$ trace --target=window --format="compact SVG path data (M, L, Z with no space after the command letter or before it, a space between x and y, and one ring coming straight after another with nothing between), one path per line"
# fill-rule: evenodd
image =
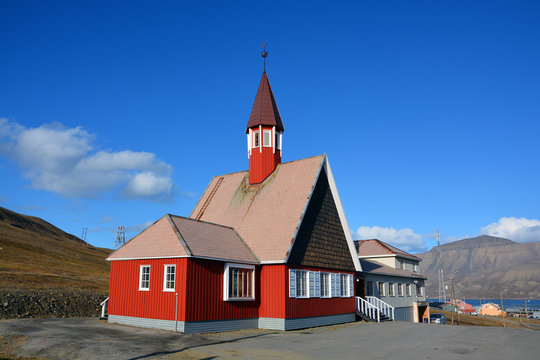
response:
M270 130L263 130L263 146L266 147L271 147L271 135L272 131Z
M348 283L349 275L347 274L340 274L340 285L341 291L340 296L343 297L349 297L349 292L348 288L349 288Z
M139 290L147 291L149 290L150 282L150 265L141 265L140 267L139 286Z
M404 296L403 287L404 284L400 283L398 285L398 296Z
M224 300L254 300L254 289L255 281L254 273L255 269L253 265L235 264L225 264Z
M393 283L389 283L389 296L395 296L395 284Z
M404 270L404 261L400 259L398 259L399 267L399 269Z
M417 273L418 271L418 265L419 264L415 263L413 265L413 272Z
M320 275L321 295L321 297L326 298L327 298L331 297L330 290L330 274L328 273L321 272Z
M276 131L275 134L275 148L277 149L281 149L280 140L279 142L280 136L279 132Z
M259 131L255 131L253 132L254 140L254 148L259 147Z
M308 286L307 279L308 281L307 275L308 271L302 270L296 270L296 297L299 298L304 298L309 297L308 292Z
M386 296L385 291L385 289L384 282L378 282L378 290L379 296Z
M412 296L411 288L411 284L406 284L406 292L407 296Z
M175 289L175 281L176 269L176 265L165 265L164 276L164 291L174 291Z
M367 281L366 284L366 296L373 296L373 282L371 281Z
M416 295L419 296L423 296L423 286L421 284L417 284L416 287Z

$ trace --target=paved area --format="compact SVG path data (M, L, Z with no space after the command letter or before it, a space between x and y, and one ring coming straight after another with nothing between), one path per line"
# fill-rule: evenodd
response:
M251 330L212 334L183 335L171 332L114 325L91 318L71 318L67 319L25 319L0 321L0 357L24 357L52 359L253 359L415 359L537 359L540 353L540 331L524 329L416 324L400 322L376 324L372 323L355 323L286 332L263 330Z

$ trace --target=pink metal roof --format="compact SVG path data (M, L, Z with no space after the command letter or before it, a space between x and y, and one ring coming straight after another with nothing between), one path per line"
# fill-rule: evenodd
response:
M234 229L224 226L182 217L171 215L166 215L131 240L122 247L108 257L108 260L147 258L178 257L188 256L209 258L232 261L252 263L258 263L258 259L253 254Z
M394 255L399 255L410 258L421 260L421 259L398 248L377 239L371 239L369 240L357 240L357 246L358 256L363 257L369 256Z
M246 134L249 128L255 126L264 125L275 126L280 131L284 131L283 125L275 99L266 73L264 71L259 86L246 129Z
M262 184L250 185L247 171L214 177L189 217L233 227L237 231L260 261L282 262L286 260L307 204L315 185L318 173L323 165L324 155L313 157L281 164L276 169Z
M191 255L197 257L206 257L210 258L231 260L243 262L258 263L258 260L236 232L234 229L224 226L177 216L171 216L172 220L179 232L181 237L184 241Z
M143 258L186 256L187 254L169 221L167 216L164 216L142 232L133 238L123 246L109 256L107 260Z

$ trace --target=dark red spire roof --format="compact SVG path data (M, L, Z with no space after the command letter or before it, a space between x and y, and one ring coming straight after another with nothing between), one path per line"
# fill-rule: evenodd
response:
M247 125L246 132L247 134L249 128L261 125L276 126L276 129L283 132L284 128L268 78L265 71L263 73L260 84L256 96L249 120Z

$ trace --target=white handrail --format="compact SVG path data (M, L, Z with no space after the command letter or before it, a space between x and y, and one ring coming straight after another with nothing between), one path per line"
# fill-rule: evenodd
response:
M372 304L360 297L356 297L356 307L358 311L367 316L373 320L380 322L380 311L376 306Z
M106 316L108 313L108 303L109 297L108 297L100 304L102 307L101 318L105 318L105 314Z
M395 308L389 304L374 296L366 296L366 300L371 304L377 307L385 315L393 321L394 321Z

